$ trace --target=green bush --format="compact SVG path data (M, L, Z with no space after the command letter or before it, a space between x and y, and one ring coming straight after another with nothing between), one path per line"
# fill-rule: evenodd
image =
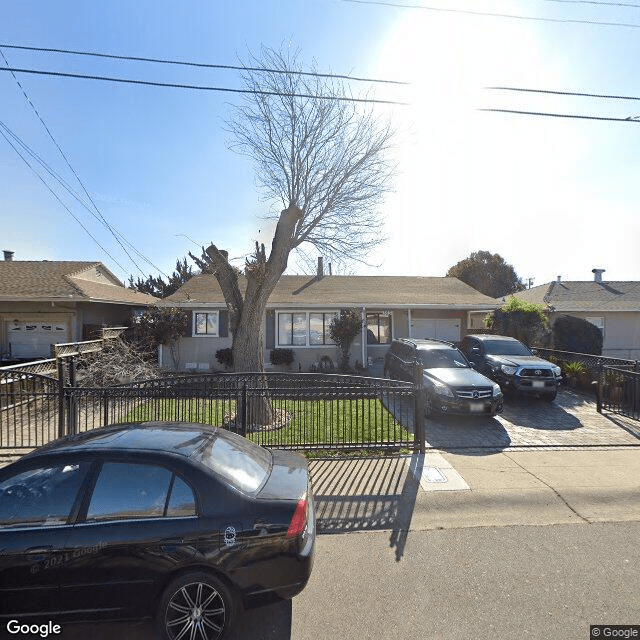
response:
M584 365L580 362L575 361L567 363L563 366L564 374L569 377L578 377L586 373L586 369Z
M224 366L229 368L233 368L233 354L231 348L224 348L217 351L215 355L218 362Z
M570 316L560 316L555 319L552 328L552 348L557 350L598 355L602 355L603 338L601 330L590 322L582 318Z
M270 350L270 361L272 365L285 365L290 366L294 362L295 358L295 353L292 349L286 348L278 348Z
M485 321L492 333L514 337L529 346L539 344L547 333L548 315L543 305L530 303L511 295L508 302L503 307L492 312Z

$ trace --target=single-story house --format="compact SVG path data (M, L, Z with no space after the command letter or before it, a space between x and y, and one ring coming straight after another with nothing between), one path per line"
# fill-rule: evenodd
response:
M329 335L329 322L342 308L353 307L360 309L365 320L361 335L355 339L351 351L351 364L380 365L393 337L435 338L450 341L459 341L469 328L469 315L472 310L497 308L501 303L484 295L456 278L444 277L362 276L325 275L320 267L316 276L287 275L281 277L268 302L263 322L265 367L269 369L270 351L275 348L294 349L295 355L294 370L313 371L324 357L337 366L339 354ZM225 300L214 275L196 275L171 296L159 302L159 306L176 306L191 312L190 331L178 344L179 368L189 370L207 370L220 368L215 352L232 345ZM161 364L171 368L172 360L169 349L161 351Z
M546 305L550 311L550 319L558 315L568 315L584 318L599 327L603 334L603 356L640 360L640 281L604 281L602 274L604 269L593 269L594 277L592 281L563 281L559 275L556 281L520 292L516 296L526 301Z
M101 327L124 325L134 309L142 309L157 302L156 298L126 288L121 281L100 262L68 261L13 261L11 252L5 251L5 260L0 262L0 360L30 360L50 357L52 344L75 342L96 337Z

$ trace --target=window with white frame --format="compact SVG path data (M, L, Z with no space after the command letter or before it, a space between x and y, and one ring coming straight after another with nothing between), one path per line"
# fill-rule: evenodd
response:
M198 336L204 336L215 337L219 336L219 311L213 312L197 312L193 314L194 320L194 326L193 335Z
M391 315L387 313L371 312L373 313L366 312L367 340L367 344L390 344L392 340Z
M331 345L335 344L329 336L329 326L331 318L335 316L336 312L291 312L291 313L277 313L277 334L279 346L312 346Z

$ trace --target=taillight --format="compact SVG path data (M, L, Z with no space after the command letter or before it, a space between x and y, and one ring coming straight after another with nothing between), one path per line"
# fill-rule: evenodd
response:
M298 503L288 529L286 536L287 538L296 536L302 533L305 528L307 522L308 508L307 499L301 499Z

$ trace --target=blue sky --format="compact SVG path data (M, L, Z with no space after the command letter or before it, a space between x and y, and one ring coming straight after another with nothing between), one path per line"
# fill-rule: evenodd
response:
M594 267L605 268L605 280L640 280L640 222L637 214L640 192L640 123L550 118L482 112L479 107L626 118L640 116L640 102L485 90L486 86L507 86L640 97L640 7L627 7L542 0L432 0L429 10L339 0L234 2L112 1L108 3L42 0L7 4L0 25L0 43L233 65L263 45L299 47L305 61L315 60L319 70L411 82L407 87L377 85L375 96L409 102L408 106L380 109L381 117L391 117L398 132L396 155L398 174L393 191L382 205L387 242L370 256L369 265L350 265L349 273L438 276L475 250L500 253L522 278L540 285L556 278L588 280ZM269 243L269 225L259 217L269 209L256 190L251 161L228 150L224 124L233 95L18 74L19 81L106 220L158 269L170 274L178 258L212 241L235 257L250 252L255 239ZM123 280L158 271L129 249L136 265L101 224L49 179L49 183L94 237L95 243L0 136L0 212L2 248L14 250L16 260L101 260ZM2 48L10 66L188 84L241 87L235 71L194 69ZM80 187L9 72L0 73L0 121L79 191ZM613 22L637 26L617 27L550 20ZM549 21L475 15L468 11L505 14ZM371 86L353 84L356 93Z

